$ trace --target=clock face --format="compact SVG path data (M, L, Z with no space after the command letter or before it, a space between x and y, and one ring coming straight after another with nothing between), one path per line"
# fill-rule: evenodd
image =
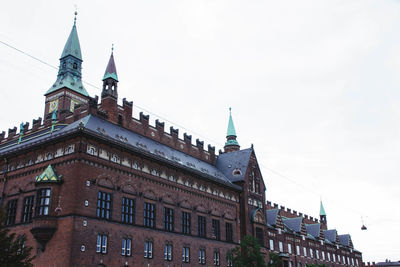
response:
M59 100L57 99L52 101L51 100L49 107L49 113L54 112L52 111L58 110L58 102Z

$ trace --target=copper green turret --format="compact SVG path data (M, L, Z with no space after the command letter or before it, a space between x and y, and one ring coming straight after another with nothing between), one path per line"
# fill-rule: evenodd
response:
M326 230L327 228L327 222L326 213L321 199L320 204L320 222L322 225L322 229Z
M79 40L77 32L76 22L76 18L77 12L75 12L74 24L71 31L63 50L60 60L60 64L56 82L53 85L44 95L47 95L58 90L62 88L67 88L84 96L88 96L88 94L82 83L81 64L82 66L82 57Z
M231 108L229 108L229 118L227 132L227 137L226 135L227 140L224 147L224 150L227 154L227 152L238 151L240 148L240 146L237 140L235 139L237 138L235 129L233 121L231 112Z

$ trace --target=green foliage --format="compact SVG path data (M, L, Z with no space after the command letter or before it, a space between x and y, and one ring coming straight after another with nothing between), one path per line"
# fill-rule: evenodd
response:
M31 267L34 265L30 262L35 258L31 256L31 252L33 248L25 246L26 236L18 236L14 233L9 234L9 230L4 228L3 224L5 217L4 211L0 208L0 267Z
M233 266L236 267L266 267L265 261L263 256L261 253L261 247L257 240L252 236L246 235L241 241L240 245L236 247L230 251L227 256L228 259L232 260Z
M269 255L269 259L270 259L267 266L270 267L281 267L282 265L282 260L280 256L275 253L271 252Z

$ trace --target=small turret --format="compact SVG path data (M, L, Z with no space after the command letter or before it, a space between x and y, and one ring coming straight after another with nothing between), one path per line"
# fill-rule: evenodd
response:
M114 49L112 45L112 51L105 73L103 79L103 83L102 98L109 96L111 96L117 99L118 99L118 94L117 90L118 78L113 53Z
M101 108L108 113L107 114L109 120L119 124L123 125L123 118L122 114L119 114L118 107L118 93L117 91L118 79L114 57L113 53L114 47L112 46L111 54L105 73L103 77L103 87L101 95Z
M320 220L322 227L322 229L326 230L327 228L327 221L326 214L322 201L320 201Z
M224 147L224 152L226 153L234 151L238 151L240 148L240 146L237 140L235 139L237 138L235 129L231 113L231 108L229 108L229 113L230 111L229 118L227 133L227 137L226 135L227 140Z

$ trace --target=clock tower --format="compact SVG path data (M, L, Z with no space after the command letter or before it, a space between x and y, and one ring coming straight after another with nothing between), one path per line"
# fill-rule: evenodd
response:
M45 94L46 99L45 102L44 120L52 119L52 115L55 111L58 119L61 114L69 115L67 114L73 112L76 105L87 105L89 100L89 95L82 83L82 76L81 72L82 62L82 58L79 40L77 32L76 19L77 12L75 12L74 24L64 48L60 60L59 70L58 72L57 79L50 89Z

